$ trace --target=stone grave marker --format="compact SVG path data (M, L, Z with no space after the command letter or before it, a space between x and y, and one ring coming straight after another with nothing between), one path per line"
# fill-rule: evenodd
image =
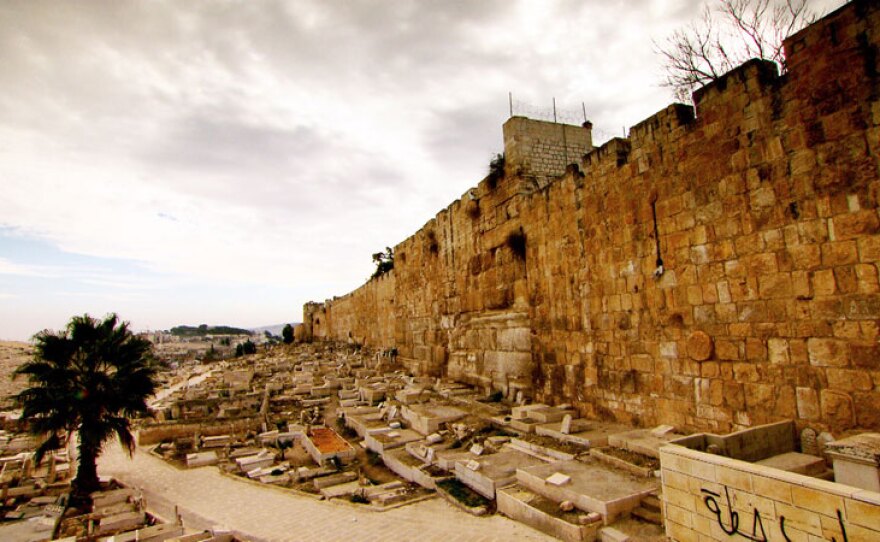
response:
M801 433L801 453L817 456L821 454L818 443L816 431L811 428L805 428Z
M570 414L566 414L563 418L561 424L561 434L570 434L571 428L572 417Z

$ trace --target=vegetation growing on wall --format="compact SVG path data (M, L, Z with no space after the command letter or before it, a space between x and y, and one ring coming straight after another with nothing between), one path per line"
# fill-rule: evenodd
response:
M376 267L376 268L370 279L379 277L390 271L394 268L394 253L392 247L386 247L385 251L372 254L372 259Z
M505 153L497 153L491 160L489 164L489 171L486 179L488 188L493 191L497 186L498 182L504 178L505 170Z

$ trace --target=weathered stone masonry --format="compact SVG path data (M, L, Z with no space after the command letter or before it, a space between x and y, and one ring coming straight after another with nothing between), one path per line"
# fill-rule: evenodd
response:
M541 160L542 145L520 144L531 131L545 143L554 136L544 123L514 117L505 126L507 176L496 184L485 180L396 247L395 270L341 298L305 308L303 335L397 348L402 360L416 373L448 376L513 393L520 390L548 403L572 402L584 415L611 417L637 424L669 423L684 428L724 431L787 418L820 429L880 429L880 349L878 345L880 236L878 155L880 120L878 33L880 12L871 2L853 2L785 41L790 71L779 77L773 64L751 61L695 94L696 109L674 104L631 129L628 139L615 139L593 150L588 127L567 127L565 144L583 145L586 156L562 174L558 161ZM658 256L666 270L655 278ZM543 182L552 172L563 175Z

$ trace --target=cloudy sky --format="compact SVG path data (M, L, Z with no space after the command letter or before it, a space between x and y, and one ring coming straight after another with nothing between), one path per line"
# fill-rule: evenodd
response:
M501 126L508 117L508 91L519 101L548 109L554 97L561 108L579 110L584 105L600 142L670 104L671 93L657 84L662 74L652 45L697 16L701 0L425 0L79 1L5 0L0 9L0 339L25 339L43 328L60 329L73 314L117 312L137 329L165 329L178 324L227 324L249 327L300 320L302 303L349 292L372 273L371 253L403 240L484 176L491 154L502 150ZM816 7L835 8L840 2L815 0Z

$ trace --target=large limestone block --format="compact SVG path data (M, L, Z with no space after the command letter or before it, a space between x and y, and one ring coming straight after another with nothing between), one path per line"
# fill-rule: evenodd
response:
M527 328L512 328L510 329L502 329L497 332L497 339L498 349L503 351L528 352L531 350L531 341L530 330Z

